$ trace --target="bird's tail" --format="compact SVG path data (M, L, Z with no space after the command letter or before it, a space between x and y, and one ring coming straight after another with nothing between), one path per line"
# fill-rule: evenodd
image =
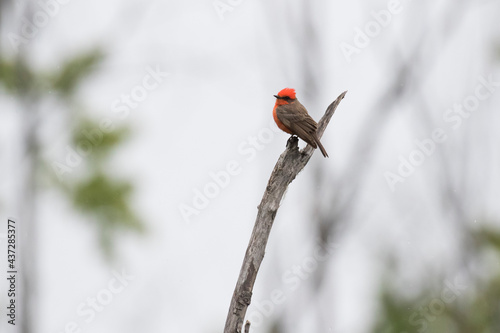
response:
M321 143L319 139L319 137L318 139L316 135L314 138L321 152L325 158L328 157L329 157L325 149Z

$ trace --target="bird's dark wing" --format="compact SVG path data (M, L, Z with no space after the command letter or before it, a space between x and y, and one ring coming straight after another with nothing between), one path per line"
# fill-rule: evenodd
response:
M276 110L277 117L280 121L296 135L303 140L315 148L317 147L314 137L316 133L317 127L317 123L310 117L305 108L300 102L296 101L290 104L282 105Z

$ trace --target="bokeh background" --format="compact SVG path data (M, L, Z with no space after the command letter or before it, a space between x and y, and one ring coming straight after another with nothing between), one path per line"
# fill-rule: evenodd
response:
M414 1L249 1L239 0L151 1L1 0L0 5L0 152L2 180L0 190L2 275L6 275L7 218L17 222L18 262L17 325L6 324L7 280L1 278L1 332L221 332L260 201L273 166L284 149L288 135L278 131L272 121L273 94L285 87L293 87L313 118L319 120L328 105L343 91L348 90L322 140L331 158L325 160L318 151L290 187L279 209L247 314L252 323L251 332L352 332L500 332L500 43L500 2L494 0Z

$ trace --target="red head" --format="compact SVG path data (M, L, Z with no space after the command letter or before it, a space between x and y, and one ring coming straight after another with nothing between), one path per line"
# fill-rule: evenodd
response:
M295 89L291 88L284 88L277 94L279 95L274 95L274 97L279 98L284 98L288 97L290 99L296 99L296 96Z
M278 94L273 96L277 98L276 103L276 105L281 105L290 103L292 101L296 100L296 96L295 89L291 88L283 88Z

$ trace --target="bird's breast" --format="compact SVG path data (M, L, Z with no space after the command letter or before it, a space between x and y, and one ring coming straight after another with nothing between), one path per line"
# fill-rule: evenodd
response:
M277 111L278 105L276 105L273 110L273 117L278 127L285 132L290 134L294 134L279 120L277 113Z

